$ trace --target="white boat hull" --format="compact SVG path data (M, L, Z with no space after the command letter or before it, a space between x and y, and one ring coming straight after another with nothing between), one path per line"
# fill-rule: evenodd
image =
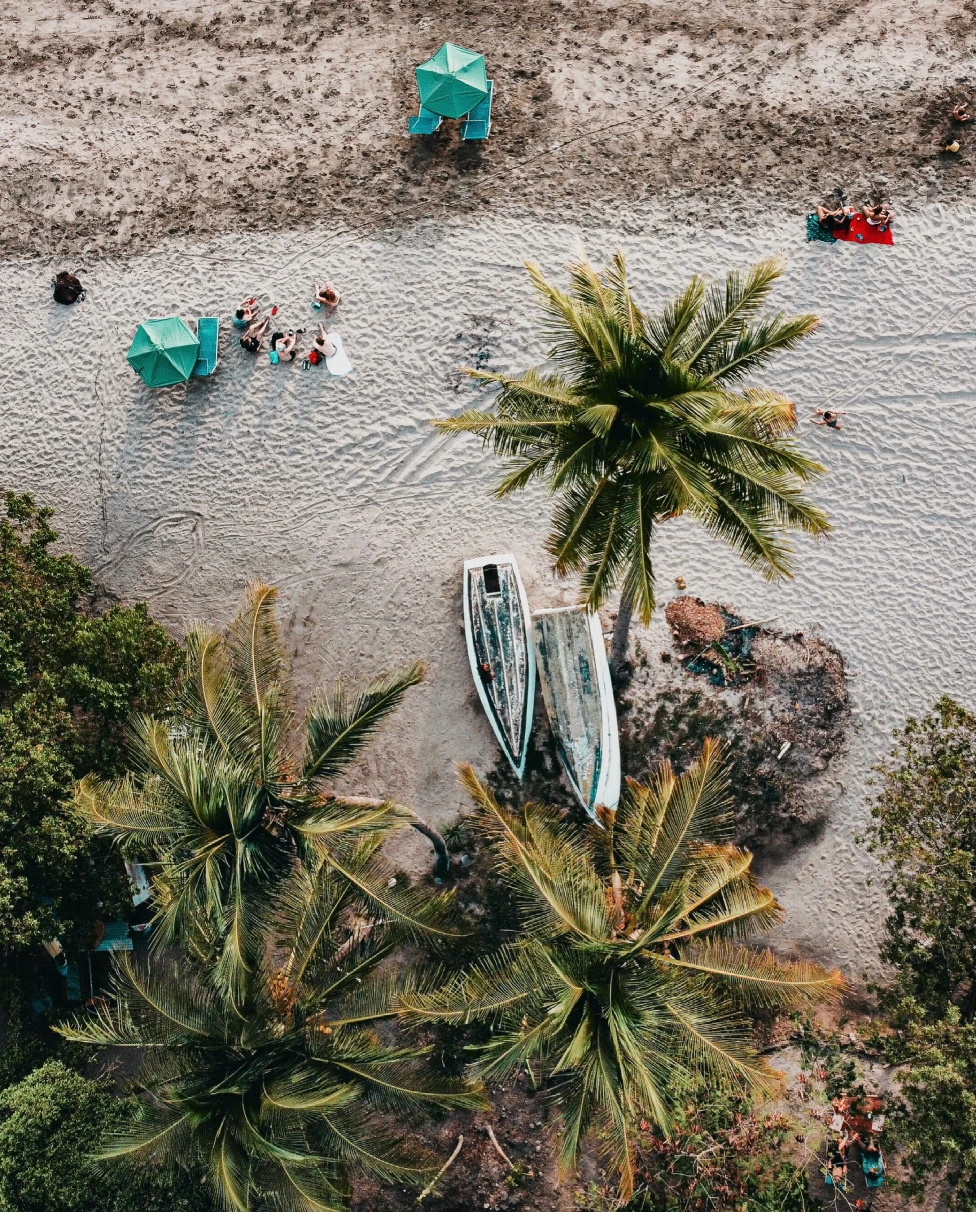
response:
M618 726L609 667L599 617L582 605L538 612L533 615L533 635L540 683L548 715L563 766L580 804L597 820L597 808L615 809L619 800L621 780Z
M506 554L465 560L463 575L463 601L466 644L472 676L483 707L502 750L519 778L524 775L534 707L536 670L535 654L529 633L531 619L526 595L514 556Z

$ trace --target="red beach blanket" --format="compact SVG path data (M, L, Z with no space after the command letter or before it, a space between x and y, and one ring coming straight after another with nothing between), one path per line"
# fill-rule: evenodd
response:
M863 215L858 212L851 216L849 226L845 229L836 229L832 232L836 240L868 244L893 245L893 236L890 226L879 227L869 224Z

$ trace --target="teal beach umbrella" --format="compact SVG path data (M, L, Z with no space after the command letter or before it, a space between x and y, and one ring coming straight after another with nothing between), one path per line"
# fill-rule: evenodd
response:
M444 117L455 119L463 117L488 95L488 86L484 56L447 42L441 47L432 58L415 68L421 107Z
M144 321L139 326L128 351L127 359L149 388L158 388L185 381L190 377L198 356L199 342L195 334L181 318L175 316Z

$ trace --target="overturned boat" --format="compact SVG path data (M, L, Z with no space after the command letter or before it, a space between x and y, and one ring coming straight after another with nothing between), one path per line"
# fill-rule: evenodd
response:
M473 679L486 714L502 749L518 777L523 776L532 724L536 678L535 655L529 634L530 616L526 595L514 556L506 554L465 560L463 575L463 602L466 643Z
M574 792L582 805L595 819L597 807L616 808L619 799L621 775L618 728L609 667L599 617L582 605L536 612L533 616L534 640L544 701L560 757Z

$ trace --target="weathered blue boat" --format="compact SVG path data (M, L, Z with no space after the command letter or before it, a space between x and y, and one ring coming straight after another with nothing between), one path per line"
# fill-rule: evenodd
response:
M532 723L535 692L535 653L529 636L530 616L527 599L514 556L506 554L465 560L463 576L463 601L466 643L472 675L482 704L501 747L517 776L523 777Z
M616 808L619 799L621 778L618 727L610 673L599 616L582 605L536 612L533 621L540 685L561 760L573 790L583 807L596 819L598 807Z

